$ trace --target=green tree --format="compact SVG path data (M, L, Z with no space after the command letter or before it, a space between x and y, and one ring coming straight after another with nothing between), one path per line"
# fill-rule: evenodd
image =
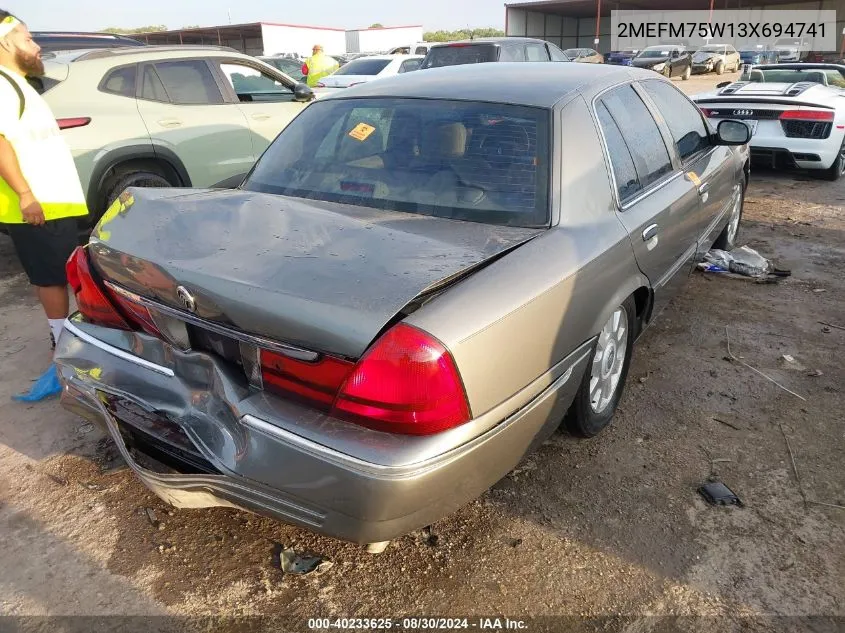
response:
M424 33L424 41L431 42L444 42L473 39L492 37L501 37L505 35L504 31L494 28L489 27L487 28L463 29L452 31L441 30Z
M102 30L103 32L117 34L133 34L166 31L167 29L166 25L150 25L141 27L128 29L127 28L111 27Z
M375 23L369 26L370 29L377 29L384 28L383 24L379 23Z

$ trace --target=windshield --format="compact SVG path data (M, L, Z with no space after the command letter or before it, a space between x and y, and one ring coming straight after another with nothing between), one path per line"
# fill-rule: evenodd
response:
M372 76L377 75L392 61L388 59L383 59L361 58L350 62L334 73L336 75L357 75L355 76L365 75Z
M395 99L350 99L317 101L304 110L280 135L259 161L243 187L248 190L432 216L523 227L545 226L549 221L548 196L549 171L548 114L546 110L499 104L399 98Z
M497 46L489 44L465 45L461 44L441 46L431 48L422 65L424 69L447 66L492 62L497 61Z
M648 48L643 51L637 56L643 58L654 58L669 57L671 52L670 49L662 48L656 47L658 48Z
M726 51L725 47L713 46L705 46L698 49L697 53L713 53L724 54Z
M798 70L788 69L764 69L754 68L742 75L740 80L762 83L783 83L810 82L845 88L845 78L837 69L802 69Z

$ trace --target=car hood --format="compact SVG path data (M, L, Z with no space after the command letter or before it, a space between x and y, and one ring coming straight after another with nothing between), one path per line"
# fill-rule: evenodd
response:
M714 60L720 58L721 54L713 52L695 52L692 57L693 62L701 63L712 59Z
M107 213L94 232L89 249L93 264L102 276L142 296L184 311L176 289L183 285L196 300L196 316L252 334L350 358L358 358L378 334L414 299L442 288L543 232L539 229L504 227L243 191L148 189L129 189Z
M666 63L671 59L668 57L662 57L656 58L650 57L648 58L632 58L632 65L639 67L650 67L662 63Z

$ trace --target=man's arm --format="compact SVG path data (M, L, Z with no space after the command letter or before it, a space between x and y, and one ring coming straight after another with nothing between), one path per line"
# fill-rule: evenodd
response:
M5 137L0 134L0 176L19 197L22 215L25 222L35 225L44 225L45 219L41 206L35 198L22 172L14 149Z

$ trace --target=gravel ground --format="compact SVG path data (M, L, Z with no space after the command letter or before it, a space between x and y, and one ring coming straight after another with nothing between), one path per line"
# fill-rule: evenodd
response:
M305 630L306 618L420 615L541 617L574 616L569 620L534 620L531 624L577 630L583 616L612 617L589 629L638 631L665 630L840 630L845 621L845 477L843 473L845 381L845 330L824 327L819 321L845 326L845 182L831 184L799 174L754 171L747 198L741 239L794 274L774 286L696 274L637 345L626 391L614 424L598 438L584 441L557 434L488 493L430 529L396 540L380 555L243 512L226 509L170 510L114 461L115 451L96 429L63 411L55 401L23 406L9 401L49 364L48 332L5 237L0 237L0 400L8 403L0 413L0 615L138 615L149 631L149 616L285 616ZM284 575L277 564L280 545L325 556L333 565L322 573L299 577ZM744 507L710 508L695 491L712 474L741 496ZM797 394L793 396L727 355L726 327L733 354ZM702 90L716 82L710 77L676 83L688 91ZM839 617L810 625L801 616ZM674 621L653 616L696 616Z

